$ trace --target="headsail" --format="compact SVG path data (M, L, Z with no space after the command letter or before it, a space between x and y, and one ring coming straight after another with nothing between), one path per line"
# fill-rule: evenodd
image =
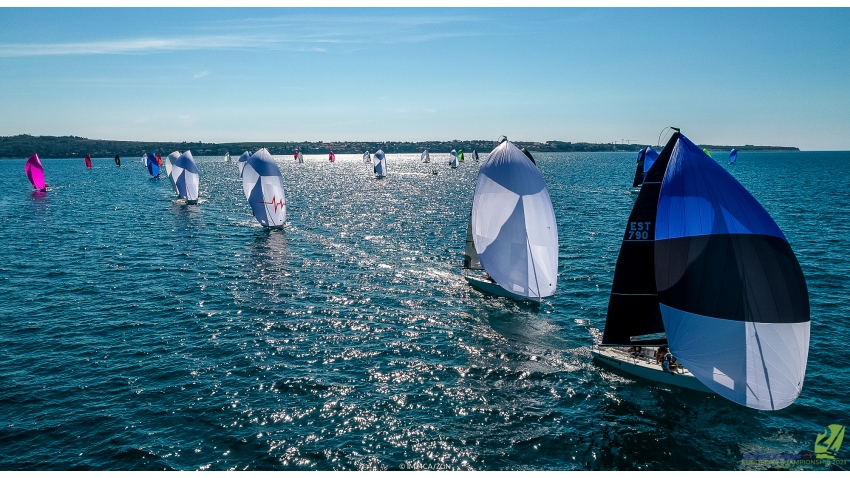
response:
M243 189L250 205L254 216L261 225L269 227L282 227L286 220L286 202L281 173L267 149L261 149L246 159L241 173L243 184Z
M738 152L736 149L732 149L730 152L729 159L729 163L732 164L736 162Z
M381 150L378 150L373 157L373 168L375 173L377 177L385 177L387 173L385 153Z
M473 200L471 219L473 242L483 268L498 285L507 291L520 296L539 299L553 294L557 285L558 253L558 234L554 211L546 184L540 172L515 145L506 140L493 150L486 162L480 168Z
M25 172L34 189L41 191L46 190L47 186L45 180L43 167L37 154L34 154L29 157L25 165Z
M679 136L677 131L670 139L660 155L648 172L640 192L635 202L627 223L615 269L604 331L601 343L605 345L666 345L665 330L661 315L655 283L654 250L655 228L658 197L662 180L672 148Z
M777 410L792 404L801 392L807 361L810 332L810 312L807 288L801 268L785 236L767 212L736 179L684 136L680 136L671 153L660 191L654 249L655 278L662 315L671 352L700 381L715 392L737 403L756 409Z
M88 169L92 169L92 164L90 154L87 154L85 157L85 162L86 166Z
M240 173L240 177L241 177L245 166L247 161L251 156L252 155L249 151L245 151L240 157L238 160L237 165Z
M463 268L470 270L484 270L483 266L482 266L477 253L474 242L474 238L472 234L472 214L470 210L469 219L466 234L464 261Z
M146 157L146 165L150 175L153 177L159 177L160 171L160 167L156 159L156 156L152 153L148 153Z
M168 155L164 162L166 172L171 184L174 191L179 194L176 183L176 178L172 175L173 169L173 165L176 160L180 157L180 151L174 151Z
M179 196L189 202L197 202L199 195L199 171L193 159L191 152L187 150L178 157L174 163L172 171L173 180Z

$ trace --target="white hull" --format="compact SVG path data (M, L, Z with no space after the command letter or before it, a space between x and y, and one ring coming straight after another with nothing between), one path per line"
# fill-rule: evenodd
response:
M475 278L475 277L466 276L465 278L471 286L487 293L520 301L526 301L540 304L540 298L525 297L508 291L497 284L484 279Z
M623 347L603 347L593 347L591 352L594 358L610 366L637 377L661 383L703 392L714 393L689 372L681 367L677 373L664 372L661 365L656 363L654 359L643 356L635 357Z

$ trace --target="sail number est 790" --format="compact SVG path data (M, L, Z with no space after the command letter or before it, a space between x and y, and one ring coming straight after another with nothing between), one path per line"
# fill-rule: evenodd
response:
M649 239L649 230L652 223L649 221L644 222L642 221L629 222L629 228L627 231L628 235L627 240L636 239Z

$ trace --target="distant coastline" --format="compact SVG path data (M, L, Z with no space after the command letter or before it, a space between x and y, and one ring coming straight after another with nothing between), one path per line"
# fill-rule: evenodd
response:
M43 136L17 135L13 136L0 136L0 159L23 159L37 152L41 158L63 158L84 157L87 153L94 157L112 157L116 155L129 158L140 156L145 152L169 153L176 150L182 151L189 150L196 156L222 156L228 152L235 156L246 150L252 151L264 147L273 155L292 154L296 149L308 154L326 154L331 150L339 154L361 154L366 151L373 152L380 149L387 153L418 153L427 148L431 152L437 153L460 149L470 152L476 150L485 154L496 146L496 141L468 140L410 142L398 141L372 142L354 141L319 142L242 142L220 143L188 142L151 142L90 139L76 136ZM647 145L633 144L599 143L552 141L542 142L513 141L518 146L536 152L636 152ZM743 145L744 146L699 145L711 151L728 151L734 148L740 151L800 151L797 147Z

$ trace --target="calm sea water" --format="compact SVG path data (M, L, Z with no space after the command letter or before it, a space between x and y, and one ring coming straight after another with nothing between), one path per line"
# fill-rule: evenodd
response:
M478 165L469 159L456 170L447 169L448 155L433 154L431 165L419 164L418 155L388 155L389 177L376 181L359 157L340 155L333 165L323 156L308 156L305 165L280 156L290 216L285 230L265 231L251 216L234 163L218 158L198 158L202 201L193 207L176 202L167 179L150 179L137 158L126 158L119 169L108 159L94 159L94 170L86 170L82 160L42 160L52 191L41 197L31 194L22 160L0 160L0 453L1 469L740 469L745 454L811 454L816 435L831 423L850 425L847 379L850 374L847 240L850 235L850 153L742 153L730 171L763 204L784 231L800 261L809 286L812 312L811 347L803 393L793 406L771 413L741 407L717 396L666 387L620 375L591 360L590 345L602 329L622 230L636 194L631 189L635 153L537 154L552 197L560 233L558 294L538 309L470 290L460 274L466 226Z

